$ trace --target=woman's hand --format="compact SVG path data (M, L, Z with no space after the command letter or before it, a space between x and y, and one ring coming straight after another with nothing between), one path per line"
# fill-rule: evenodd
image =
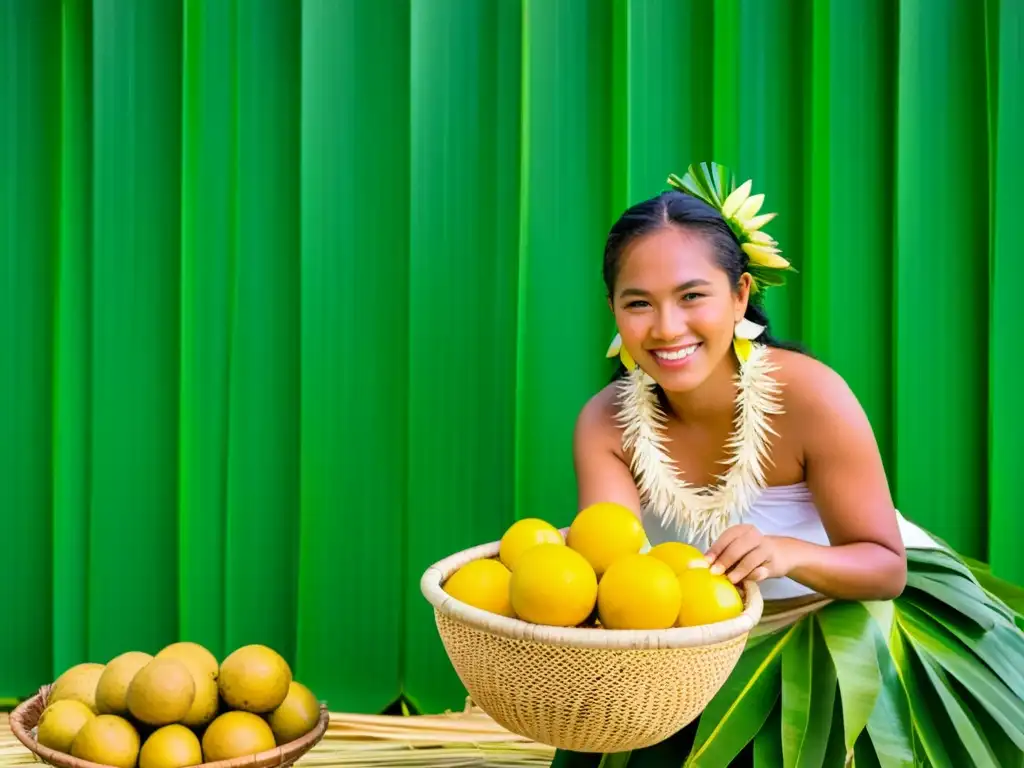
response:
M711 566L711 572L717 574L725 573L734 585L748 578L758 582L768 578L787 576L791 567L787 554L786 540L780 537L766 536L752 525L744 524L730 527L715 541L706 554L706 558Z

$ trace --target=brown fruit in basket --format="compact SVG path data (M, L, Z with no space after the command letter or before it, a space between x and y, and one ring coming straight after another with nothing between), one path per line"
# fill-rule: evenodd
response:
M292 678L290 667L281 655L265 645L253 644L236 649L221 664L218 682L220 694L226 704L232 709L261 714L270 712L279 706L287 695Z
M123 715L128 713L126 700L128 688L136 674L154 658L148 653L138 651L129 651L119 655L110 661L99 678L95 692L97 714L114 714Z
M243 711L229 711L218 716L205 730L202 741L202 747L205 760L209 762L246 756L272 749L276 746L273 733L268 723L258 715Z
M192 730L180 724L171 724L157 729L143 743L139 756L138 768L185 768L203 763L202 749L199 739Z
M72 666L59 676L51 688L48 698L50 704L64 700L73 700L81 702L97 713L96 692L98 682L105 669L103 664L86 662Z
M72 743L83 726L97 715L86 703L72 699L65 699L48 704L38 721L37 741L42 745L63 753L70 753Z
M127 704L129 712L139 721L148 725L159 726L180 722L191 710L196 691L196 685L192 674L184 663L172 658L152 660L135 675L128 689Z
M219 692L216 678L219 670L213 655L201 646L188 643L179 643L168 647L157 654L156 659L174 659L185 665L191 673L195 687L195 694L192 705L187 714L180 719L180 724L194 728L200 728L211 722L218 712L219 704Z
M139 754L140 740L138 732L130 722L121 716L108 714L101 714L91 719L81 728L72 745L71 755L76 758L117 768L135 768Z
M174 658L184 662L194 671L198 669L205 671L212 679L216 679L219 672L219 664L213 653L203 646L197 643L185 641L170 644L156 654L156 658Z
M280 706L271 712L267 719L278 745L284 744L299 738L312 730L318 721L320 713L319 702L309 689L301 683L292 680L287 696Z

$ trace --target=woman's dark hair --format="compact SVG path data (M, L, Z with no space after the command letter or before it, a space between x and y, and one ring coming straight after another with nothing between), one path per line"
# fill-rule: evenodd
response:
M740 278L749 267L749 259L731 229L716 209L694 196L675 190L670 190L635 205L626 210L611 228L604 251L603 274L608 297L612 298L623 252L632 241L641 236L668 226L675 226L703 235L711 244L719 265L727 274L733 289L737 289ZM762 304L752 292L744 317L767 328L757 341L770 346L804 352L799 346L776 339L771 335L769 318ZM617 376L625 370L621 366Z

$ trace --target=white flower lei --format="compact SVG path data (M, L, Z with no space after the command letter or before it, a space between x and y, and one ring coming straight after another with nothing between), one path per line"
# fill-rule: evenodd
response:
M631 466L642 499L664 522L686 530L690 537L706 536L713 542L728 526L739 523L765 486L763 463L768 461L767 433L777 434L769 424L768 415L783 413L779 397L781 386L770 374L778 369L768 360L768 347L754 343L736 378L737 389L734 431L727 442L731 455L724 461L730 468L718 478L720 485L709 488L693 486L679 478L675 464L662 447L667 438L661 433L667 419L660 407L654 380L636 365L621 382L618 420L624 429L623 446L627 452L632 451Z

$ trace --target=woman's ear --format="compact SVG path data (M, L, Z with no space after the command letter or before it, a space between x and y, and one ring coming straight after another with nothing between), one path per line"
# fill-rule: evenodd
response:
M739 322L745 315L753 282L752 276L745 271L741 276L738 282L736 293L735 307L736 311L736 322Z

